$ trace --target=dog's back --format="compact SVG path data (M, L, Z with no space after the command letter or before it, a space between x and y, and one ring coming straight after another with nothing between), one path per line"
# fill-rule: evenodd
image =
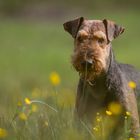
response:
M120 64L118 64L123 74L127 80L127 81L131 82L135 82L134 83L136 87L135 89L134 89L137 96L140 97L140 71L139 71L133 66L132 65L119 63Z

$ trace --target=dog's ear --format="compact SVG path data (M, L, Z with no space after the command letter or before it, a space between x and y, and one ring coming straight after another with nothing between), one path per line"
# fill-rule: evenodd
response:
M84 20L83 16L82 18L81 16L80 18L78 18L74 20L69 21L63 24L65 30L72 35L73 38L76 38L77 33L81 25Z
M107 38L108 39L108 43L112 41L112 40L116 38L121 34L123 33L125 29L123 29L125 28L118 25L112 21L104 19L103 22L105 26Z

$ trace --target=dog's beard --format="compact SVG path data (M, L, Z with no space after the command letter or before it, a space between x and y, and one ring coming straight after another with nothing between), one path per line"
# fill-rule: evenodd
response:
M101 75L102 71L102 63L101 65L100 61L94 61L94 64L93 64L91 69L88 70L85 65L85 69L84 67L85 70L80 73L82 74L80 74L82 78L88 81L94 81L95 78Z
M86 65L83 67L81 64L81 60L80 58L78 59L72 59L72 64L75 69L79 74L81 78L86 80L87 81L94 81L95 78L99 76L103 73L103 66L100 60L94 59L93 60L94 64L93 62L92 66L88 69Z

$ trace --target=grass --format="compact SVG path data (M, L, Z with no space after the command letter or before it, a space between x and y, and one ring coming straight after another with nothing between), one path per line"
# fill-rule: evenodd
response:
M76 86L78 79L78 74L73 69L70 63L70 57L73 47L73 40L68 34L64 32L61 22L54 23L42 22L32 22L13 20L1 20L0 23L0 85L0 128L4 128L4 130L0 130L3 134L5 129L7 132L5 139L10 140L46 140L44 139L53 140L75 140L79 139L83 140L87 139L96 140L90 128L82 122L80 124L80 133L73 121L73 111L75 99ZM138 12L132 12L116 13L108 15L108 18L115 20L118 19L118 23L122 23L126 28L126 33L113 42L113 45L117 60L135 65L138 68L140 68L140 64L138 60L140 59L139 52L139 39L140 33L137 26L140 24L139 16ZM57 86L53 86L49 78L50 74L54 71L58 73L61 79L61 83ZM29 97L29 101L35 100L40 101L43 103L34 102L36 103L28 104L23 100ZM44 104L49 104L57 110L57 112L54 111ZM98 13L97 17L102 18L106 16ZM94 16L88 16L91 18Z

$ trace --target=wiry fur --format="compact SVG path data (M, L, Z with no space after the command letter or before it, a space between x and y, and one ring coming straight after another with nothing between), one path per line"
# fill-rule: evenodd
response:
M106 110L108 106L111 102L118 102L122 107L124 112L120 114L120 118L124 117L121 115L128 110L131 114L131 133L135 138L139 130L139 120L136 96L140 90L140 73L135 70L133 66L126 64L121 64L116 61L112 50L111 41L124 31L123 27L118 26L113 22L105 20L101 21L97 20L82 20L82 22L77 22L78 20L76 18L76 22L81 24L76 32L77 34L74 39L75 41L75 45L74 52L72 58L72 63L74 67L80 74L80 78L78 86L77 93L75 109L76 114L81 118L85 117L89 120L92 120L96 113L100 111ZM90 69L86 70L80 63L89 59L91 59L93 63ZM128 84L131 81L135 82L137 86L135 90L129 87ZM105 34L104 43L99 43L98 39L100 36L104 37L103 34ZM79 41L79 37L83 38L82 42ZM69 30L65 30L71 34L73 34ZM69 22L69 26L74 26L70 24L72 22ZM99 30L102 34L95 34L99 32ZM84 31L81 35L81 31L84 30ZM63 26L66 27L67 23ZM114 129L118 128L117 125Z

